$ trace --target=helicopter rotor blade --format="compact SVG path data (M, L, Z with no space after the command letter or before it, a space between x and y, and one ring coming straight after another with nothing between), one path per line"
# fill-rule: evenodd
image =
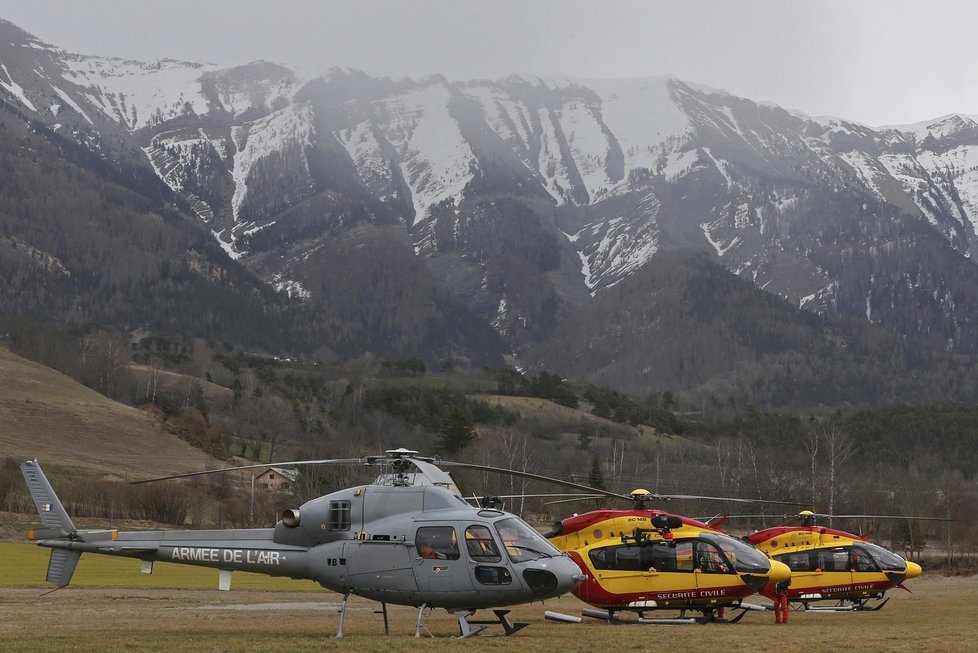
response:
M328 464L373 464L375 456L364 458L336 459L305 460L301 461L274 462L245 465L223 468L185 473L147 479L132 481L129 484L139 484L218 473L250 469L276 467L287 467L305 465Z
M879 519L898 519L915 520L938 521L954 521L953 519L942 517L924 517L905 515L883 515L861 514L829 514L815 513L815 517L834 518L856 518Z
M548 482L583 491L592 494L631 501L634 500L631 496L605 490L573 482L537 474L484 465L441 460L437 464L447 466L455 466L460 468L487 471ZM802 506L807 504L786 501L719 497L695 495L675 495L648 493L647 498L661 500L704 500L727 501L756 504L755 503L785 505L795 505Z
M540 493L536 494L493 494L493 498L506 499L541 498L566 497L566 501L571 501L584 499L585 500L601 498L601 495L568 494L569 493ZM473 496L463 497L466 499L478 499L483 497L481 496Z
M618 499L630 500L629 496L561 479L515 470L471 463L439 460L439 465L456 467L481 471L486 471L546 482L591 493Z
M759 504L792 505L807 505L801 503L777 500L750 499L746 498L723 497L696 495L670 495L652 494L651 496L661 499L670 500L670 499L685 500L701 500L722 501L742 503Z
M577 501L582 501L593 500L602 498L602 495L579 495L573 498L568 498L546 502L545 501L544 505L555 505L567 503L571 503Z
M955 521L952 519L941 517L924 517L901 515L846 514L813 513L811 516L819 518L833 518L837 519L848 518L859 519L857 518L878 519L902 519L917 520L940 521ZM797 514L786 515L788 514L744 514L740 515L726 515L724 519L750 519L748 518L789 521L793 519L797 519L801 516Z

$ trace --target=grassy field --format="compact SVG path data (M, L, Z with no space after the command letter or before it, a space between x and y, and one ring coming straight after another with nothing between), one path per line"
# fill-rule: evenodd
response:
M209 456L166 431L159 419L133 408L113 401L51 369L19 357L0 347L0 452L17 460L38 459L42 464L51 461L46 470L59 468L70 474L79 470L132 478L162 475L203 468L210 460Z
M588 424L599 429L603 428L622 429L629 431L637 438L643 439L648 442L654 442L668 446L680 444L696 444L682 436L657 434L653 428L648 426L631 426L590 414L590 405L583 403L580 408L570 408L543 398L500 395L483 395L478 398L489 404L517 412L526 417L534 417L539 419L576 424Z
M82 555L72 581L72 587L84 588L103 587L128 588L165 588L203 590L218 588L218 570L162 562L155 563L153 574L141 574L139 560L97 555ZM44 587L49 550L28 543L0 542L0 587ZM298 581L244 572L235 572L232 585L234 589L269 591L313 591L321 589L319 585L311 581Z
M788 626L774 625L773 613L750 613L737 625L675 626L601 623L566 624L544 620L544 610L578 615L583 605L572 596L513 608L512 618L531 623L530 627L509 638L478 637L463 643L445 639L457 633L455 619L444 611L428 612L424 622L434 638L413 639L416 609L390 605L391 636L384 636L377 604L358 599L352 600L343 640L330 639L337 627L340 596L307 583L235 573L232 592L216 592L216 571L158 563L152 576L141 575L136 561L83 555L73 586L45 595L46 551L27 544L0 544L0 650L8 653L43 650L91 652L118 651L215 652L234 651L301 652L347 650L362 653L437 652L447 645L468 650L529 653L576 653L605 649L641 651L709 652L741 650L756 653L782 653L788 648L802 647L824 651L850 650L864 652L975 651L978 634L974 601L978 593L978 578L945 578L931 573L911 583L912 593L896 591L883 611L872 613L822 614L794 612Z

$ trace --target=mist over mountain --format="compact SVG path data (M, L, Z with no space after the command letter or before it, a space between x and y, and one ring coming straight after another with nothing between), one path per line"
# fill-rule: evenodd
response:
M68 53L0 20L0 272L4 281L0 311L229 340L273 351L325 357L418 356L433 364L512 365L600 383L639 395L667 390L699 395L740 396L766 406L829 406L975 397L970 371L978 351L978 270L972 261L978 243L978 123L969 115L950 115L922 124L876 129L841 119L819 119L669 77L609 81L515 76L497 80L387 79L339 68L312 77L268 61L233 67L169 60L148 63Z

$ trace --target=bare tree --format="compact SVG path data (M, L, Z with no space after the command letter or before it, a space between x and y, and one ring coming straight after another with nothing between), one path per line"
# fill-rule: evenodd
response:
M847 461L855 451L855 444L849 435L844 433L839 425L832 422L823 426L821 430L821 438L825 445L828 468L828 515L834 514L837 495L848 487L840 483L840 473L843 469Z
M611 444L611 450L607 456L605 462L605 469L607 472L607 481L613 482L612 487L620 486L622 480L626 458L627 441L614 438Z
M154 357L147 380L146 397L151 403L155 404L157 400L157 395L159 388L159 384L162 373L162 369L158 360Z
M82 367L82 379L85 384L100 393L112 399L121 400L127 399L126 394L129 387L129 356L127 344L121 337L113 334L99 334L83 339L81 355Z
M809 468L810 476L809 488L811 495L811 505L814 510L818 498L817 479L817 470L818 454L821 440L819 431L812 424L808 432L808 436L803 443L804 449L809 461L810 470Z

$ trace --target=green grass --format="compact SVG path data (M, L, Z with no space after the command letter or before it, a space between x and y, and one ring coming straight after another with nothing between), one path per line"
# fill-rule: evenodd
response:
M155 562L153 574L141 574L141 562L135 559L85 553L81 558L71 583L73 587L184 589L196 590L216 589L218 585L218 571L213 569L163 562ZM48 587L45 578L50 550L30 543L0 543L0 587ZM312 581L301 581L239 571L233 574L232 589L271 591L310 591L321 590L320 586Z

